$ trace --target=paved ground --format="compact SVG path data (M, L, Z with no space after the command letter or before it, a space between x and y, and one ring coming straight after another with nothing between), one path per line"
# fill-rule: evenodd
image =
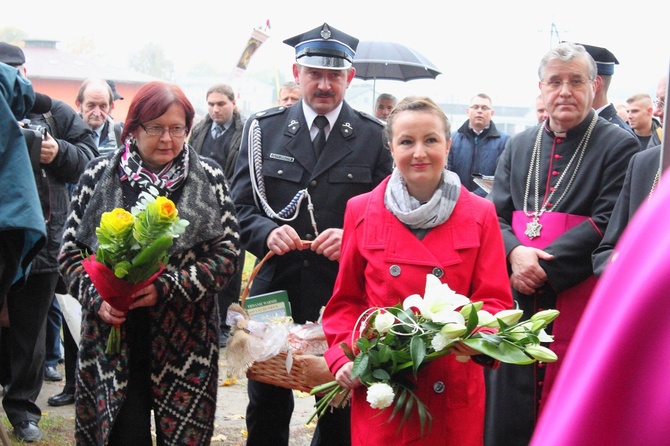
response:
M215 435L212 440L212 445L246 445L246 436L245 413L248 400L246 390L246 378L230 382L226 382L226 368L225 361L222 361L220 371L220 386L218 396L218 403L216 419ZM306 446L310 444L315 424L305 425L312 412L314 399L305 393L295 391L295 407L291 424L291 446ZM45 415L52 414L67 417L74 417L74 405L53 408L47 404L48 397L61 392L64 384L63 382L45 382L37 402ZM58 370L64 375L62 364Z

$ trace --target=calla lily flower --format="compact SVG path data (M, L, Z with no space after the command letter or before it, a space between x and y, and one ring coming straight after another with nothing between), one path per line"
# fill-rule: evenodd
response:
M502 310L495 314L496 320L500 320L504 322L508 326L515 324L519 321L523 314L523 310L517 309L511 309L507 310Z
M557 318L560 313L558 310L552 309L543 310L531 316L530 320L534 322L539 321L543 321L547 325Z
M471 303L465 305L461 308L460 312L466 319L469 317L473 307L474 307L476 313L477 312L481 310L483 306L483 302L482 301L478 301L476 302L469 302Z
M431 346L435 352L439 352L443 350L449 346L453 343L454 339L447 336L441 333L437 333L431 341Z
M477 314L479 322L479 326L483 327L487 327L498 326L497 320L495 318L491 313L486 310L478 310Z
M547 332L543 329L537 333L537 335L540 343L541 342L553 342L553 336L550 335L546 333Z
M533 322L527 321L518 325L508 331L508 335L515 340L521 340L527 337L528 332L532 331Z
M451 339L457 338L466 333L467 328L464 324L454 323L449 323L444 325L440 332L442 334L446 336Z
M532 357L540 361L547 362L554 362L558 359L556 354L551 350L547 348L540 345L532 344L525 347L525 352Z
M471 302L468 298L451 290L447 284L441 283L439 279L430 273L427 277L425 291L423 298L417 294L412 295L406 298L403 303L403 308L406 310L412 307L416 307L420 309L421 316L434 322L445 323L456 322L464 324L464 319L462 315L455 310Z

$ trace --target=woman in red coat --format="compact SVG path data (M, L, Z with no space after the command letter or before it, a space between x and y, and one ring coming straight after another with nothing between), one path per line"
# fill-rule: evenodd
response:
M483 308L493 314L513 306L501 234L493 204L467 191L460 183L457 175L445 169L450 143L450 126L442 110L431 99L411 97L402 101L389 116L385 132L396 166L392 174L371 192L351 199L346 208L340 267L333 294L324 311L323 325L330 347L325 357L339 384L354 389L351 410L352 445L422 444L427 445L482 445L483 439L485 386L482 366L474 361L458 362L455 355L477 355L475 351L461 344L453 348L453 353L431 363L421 369L416 380L416 395L425 404L433 419L431 429L422 436L418 416L415 412L398 430L401 416L396 416L389 423L392 407L382 411L371 408L366 399L366 388L358 378L351 379L353 363L345 355L339 343L351 343L352 332L360 315L368 308L394 306L411 294L423 295L427 274L433 274L455 291L483 304Z

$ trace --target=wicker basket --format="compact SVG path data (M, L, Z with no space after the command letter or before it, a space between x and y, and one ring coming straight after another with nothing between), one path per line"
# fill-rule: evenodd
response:
M316 355L292 353L292 363L289 374L287 370L287 352L281 352L275 356L264 361L254 362L247 371L247 378L266 383L286 388L309 392L315 387L335 379L328 367L324 358ZM241 295L241 306L243 307L249 292L252 282L265 262L274 255L273 251L269 251L266 255L254 268ZM303 240L304 244L312 243Z

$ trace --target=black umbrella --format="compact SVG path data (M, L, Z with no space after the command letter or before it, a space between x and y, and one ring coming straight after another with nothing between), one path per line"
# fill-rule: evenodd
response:
M407 81L417 79L434 79L442 73L424 56L418 52L400 43L384 41L360 41L358 45L353 63L356 70L355 77L364 80L373 80L373 101L376 87L376 79Z

